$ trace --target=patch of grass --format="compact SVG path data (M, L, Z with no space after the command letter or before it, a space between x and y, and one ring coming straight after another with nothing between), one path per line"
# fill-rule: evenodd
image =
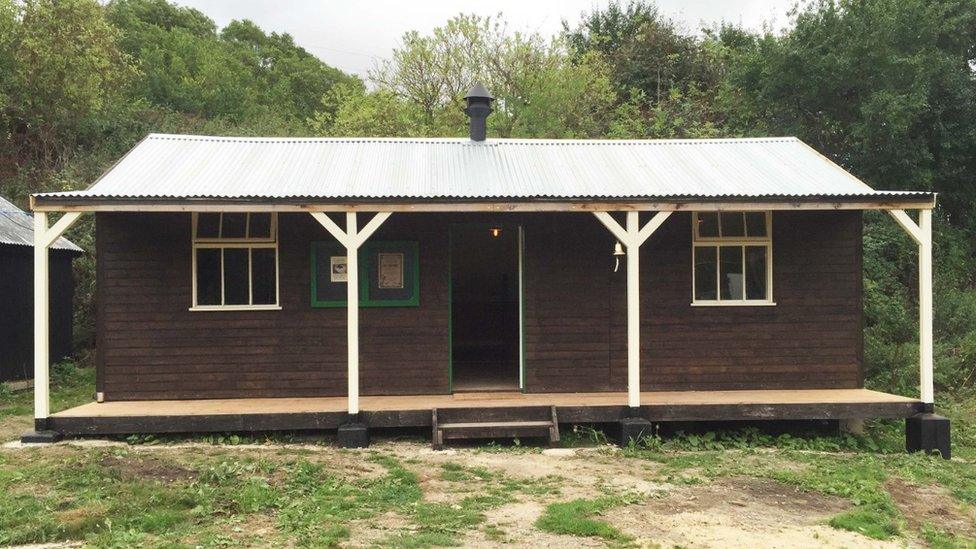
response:
M456 463L448 462L441 465L442 471L441 476L442 480L450 482L463 482L468 481L474 478L472 474L464 467Z
M829 524L836 528L851 530L876 539L884 540L899 535L898 519L900 514L883 485L888 476L882 462L873 456L805 454L796 454L793 458L807 463L808 467L801 469L769 471L765 476L811 491L842 497L853 503L854 509L832 518Z
M604 497L596 499L579 499L568 502L549 504L534 525L541 530L556 534L569 535L581 537L597 537L608 541L625 542L631 539L612 525L605 521L593 518L609 509L622 504L623 500L613 497Z
M453 535L435 532L421 531L422 532L403 533L388 537L377 545L381 547L387 547L397 549L411 549L433 547L448 547L458 545Z
M95 370L86 363L76 363L69 361L52 365L50 373L51 377L51 409L55 412L89 402L93 399ZM12 391L7 384L1 384L0 389L0 420L10 417L23 416L29 416L33 410L33 390Z
M933 549L970 549L976 546L976 540L964 538L947 531L937 528L929 524L926 524L921 527L920 532L922 539Z
M828 522L832 527L856 532L871 538L882 540L886 540L899 535L899 528L890 514L873 508L858 507L850 511L832 517Z
M507 534L504 530L497 526L492 524L484 525L483 531L487 540L502 543L508 543L512 542L508 538Z

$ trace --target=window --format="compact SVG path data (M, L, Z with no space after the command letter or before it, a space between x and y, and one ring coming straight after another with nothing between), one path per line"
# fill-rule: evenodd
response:
M225 310L278 309L277 213L228 213L194 213L192 218L193 310Z
M759 211L741 212L697 212L693 214L693 305L772 305L772 264L771 213Z
M410 307L419 305L419 263L418 244L414 241L373 241L365 243L360 249L358 258L359 302L360 307ZM347 295L346 285L347 277L351 275L346 269L346 248L331 240L331 242L313 242L311 253L311 303L313 307L345 307Z

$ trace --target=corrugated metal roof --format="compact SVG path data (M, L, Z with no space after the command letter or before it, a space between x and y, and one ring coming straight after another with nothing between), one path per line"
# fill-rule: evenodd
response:
M478 143L467 139L333 138L238 138L153 134L144 139L88 190L41 195L53 198L104 199L121 198L186 199L439 199L444 200L619 199L828 197L875 198L896 194L873 189L800 141L793 137L691 140L548 140L496 139ZM896 193L900 195L929 196L929 193Z
M33 217L2 197L0 197L0 244L24 246L33 247ZM63 237L59 237L50 248L80 252L84 251L80 247Z

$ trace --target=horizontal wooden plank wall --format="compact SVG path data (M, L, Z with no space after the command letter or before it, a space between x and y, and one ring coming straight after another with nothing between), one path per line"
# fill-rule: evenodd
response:
M861 386L861 213L855 212L775 212L773 218L773 307L691 307L691 214L675 216L642 247L642 290L642 342L642 390L705 389L852 388ZM621 335L614 340L614 370L622 380L625 375L625 338ZM625 318L616 316L615 335L625 332ZM617 295L614 306L625 307L624 295Z
M345 309L314 309L309 306L310 279L309 242L330 238L307 214L280 214L281 311L190 312L190 214L98 213L98 386L108 400L293 396L337 396L345 393ZM861 386L861 216L857 211L777 212L774 216L774 307L691 307L691 214L676 212L642 248L642 390L694 390L752 388L849 388ZM448 393L448 236L450 223L499 220L524 225L526 250L524 275L526 387L530 393L626 390L625 260L613 274L613 238L589 213L543 213L535 214L394 214L373 238L420 241L421 307L412 308L366 308L361 311L361 375L363 395Z
M805 388L851 388L861 386L862 341L861 308L861 212L775 212L773 219L773 296L776 306L692 307L691 213L675 213L641 248L641 331L642 391ZM612 239L606 229L584 214L562 214L566 223L552 224L555 215L526 221L526 369L528 389L534 392L561 391L626 390L626 260L613 274Z
M99 262L98 294L100 335L98 344L99 388L109 400L345 395L346 361L345 308L311 308L310 303L310 241L332 239L308 214L280 214L280 311L191 311L190 214L151 214L101 213L97 215ZM420 307L361 309L361 384L363 394L447 393L448 389L447 233L442 222L411 215L394 216L372 237L377 240L418 240L423 268L420 283Z

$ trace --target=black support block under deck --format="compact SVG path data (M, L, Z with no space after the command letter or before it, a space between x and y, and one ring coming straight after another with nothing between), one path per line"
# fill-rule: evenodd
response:
M367 425L359 419L358 415L356 416L350 416L348 421L340 425L337 430L337 441L340 447L347 448L365 448L369 446L369 430Z
M644 418L640 417L628 417L620 420L619 424L618 445L622 447L629 445L631 441L638 442L644 437L653 436L653 426L651 422Z
M21 442L34 444L41 443L53 443L58 442L62 439L62 435L59 431L43 430L33 430L25 433L21 436Z
M944 459L951 459L950 430L950 422L948 418L931 413L921 413L906 419L906 451L911 452L923 451L927 453L938 451Z

